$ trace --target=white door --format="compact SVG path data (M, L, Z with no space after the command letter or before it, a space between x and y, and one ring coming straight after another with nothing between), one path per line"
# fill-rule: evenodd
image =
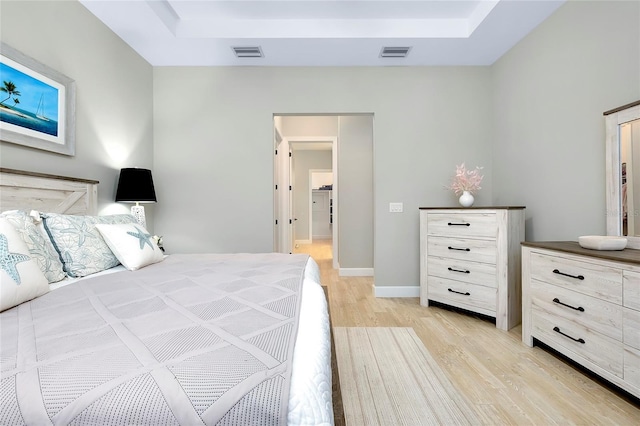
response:
M280 219L280 197L279 193L282 187L281 182L280 164L277 153L279 148L277 139L274 135L274 148L275 152L274 159L274 248L273 248L276 253L280 252ZM275 132L275 126L274 128L274 134Z
M290 146L288 155L289 161L289 181L290 183L288 187L289 206L288 223L289 231L288 252L292 254L295 243L294 227L293 223L295 219L294 216L294 212L293 187L295 184L294 179L295 181L294 167L293 154Z

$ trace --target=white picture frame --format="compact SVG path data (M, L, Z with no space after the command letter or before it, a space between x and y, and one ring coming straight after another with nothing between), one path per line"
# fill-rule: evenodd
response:
M2 42L0 46L0 141L71 156L75 155L75 116L76 88L74 80L56 71Z

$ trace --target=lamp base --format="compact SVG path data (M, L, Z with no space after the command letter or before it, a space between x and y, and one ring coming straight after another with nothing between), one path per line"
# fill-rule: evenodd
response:
M144 206L136 205L131 207L131 213L135 218L139 224L143 226L146 230L146 221L144 209Z

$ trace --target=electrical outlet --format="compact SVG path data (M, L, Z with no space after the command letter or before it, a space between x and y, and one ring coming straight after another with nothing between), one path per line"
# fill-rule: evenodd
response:
M395 202L397 203L389 203L389 212L395 213L399 213L403 212L403 203L399 203Z

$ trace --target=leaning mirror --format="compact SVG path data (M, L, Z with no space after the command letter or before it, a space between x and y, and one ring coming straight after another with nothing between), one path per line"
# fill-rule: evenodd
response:
M606 199L607 235L625 236L628 241L627 247L636 249L640 249L640 100L609 111L604 113L606 129Z

